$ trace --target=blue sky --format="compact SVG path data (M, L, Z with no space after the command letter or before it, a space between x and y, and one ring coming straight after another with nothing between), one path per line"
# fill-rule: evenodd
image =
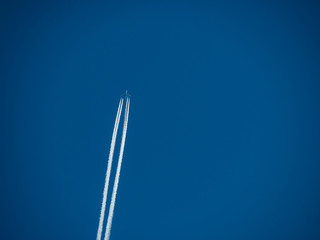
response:
M1 239L95 239L97 230L109 147L120 95L127 89L132 94L128 131L112 230L110 239L168 239L320 239L319 121L320 60L319 5L308 1L241 1L106 1L74 3L70 1L3 1L0 8L1 40L1 162Z

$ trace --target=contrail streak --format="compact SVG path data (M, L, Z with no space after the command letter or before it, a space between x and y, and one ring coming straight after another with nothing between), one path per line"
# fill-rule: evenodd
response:
M119 104L116 118L114 127L113 132L110 149L108 162L106 174L105 183L103 194L102 206L101 209L99 223L97 235L97 240L101 240L103 224L104 220L106 204L110 175L112 164L113 157L116 139L121 113L122 111L123 100L121 97Z
M113 190L112 195L109 211L105 236L104 240L108 240L110 239L110 235L112 222L115 204L117 192L119 181L121 167L125 143L127 128L129 112L130 100L131 99L127 98L126 103L125 113L124 120L123 130L119 157L116 174Z

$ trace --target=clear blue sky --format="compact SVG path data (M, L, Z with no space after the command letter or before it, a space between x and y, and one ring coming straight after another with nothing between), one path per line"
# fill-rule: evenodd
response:
M190 239L211 240L215 239L236 240L320 239L320 162L320 123L319 105L320 87L319 4L305 1L178 1L91 1L74 3L70 1L4 1L0 4L1 50L0 56L1 104L1 156L0 160L1 198L0 239L34 239L95 239L97 229L109 148L119 97L127 88L132 96L127 139L111 236L111 240L163 240Z

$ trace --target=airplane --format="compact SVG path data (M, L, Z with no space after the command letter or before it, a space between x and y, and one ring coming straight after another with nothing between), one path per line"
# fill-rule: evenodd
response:
M128 92L128 91L127 89L125 93L120 96L123 97L126 99L126 98L130 98L131 96Z

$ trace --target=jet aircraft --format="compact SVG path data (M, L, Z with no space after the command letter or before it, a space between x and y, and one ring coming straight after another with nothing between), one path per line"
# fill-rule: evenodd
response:
M120 96L123 97L126 99L126 98L130 98L131 96L128 92L128 91L127 89L125 93Z

